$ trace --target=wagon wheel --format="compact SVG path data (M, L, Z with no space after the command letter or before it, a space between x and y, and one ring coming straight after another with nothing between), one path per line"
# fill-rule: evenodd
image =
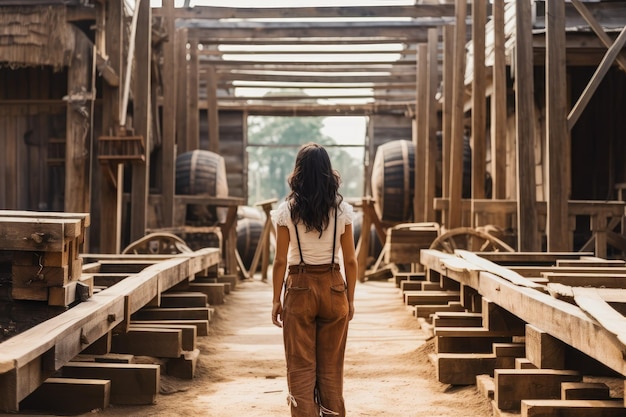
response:
M123 250L122 254L172 254L192 252L183 239L171 233L151 233L139 239L132 243Z
M434 249L453 254L455 249L463 249L475 252L514 252L515 250L507 244L493 235L472 228L464 227L449 230L442 234L435 239L430 246L430 249Z

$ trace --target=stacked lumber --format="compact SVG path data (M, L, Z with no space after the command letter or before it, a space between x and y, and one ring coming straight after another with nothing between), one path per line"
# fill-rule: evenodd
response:
M462 313L435 313L432 318L437 351L431 356L440 382L452 384L476 384L478 390L492 402L494 416L592 416L626 416L626 405L624 401L624 377L626 373L626 322L625 262L621 260L608 260L584 253L474 253L457 250L454 255L426 249L420 256L429 276L441 275L441 284L449 278L460 284L460 302L466 311ZM511 338L510 341L493 339L500 336ZM481 322L477 320L476 313L480 313ZM481 306L477 309L477 299Z
M85 240L86 229L89 225L89 215L81 213L53 213L0 210L0 250L11 258L11 268L12 284L11 297L15 300L25 300L44 301L53 306L65 307L77 301L85 299L92 295L93 285L91 277L82 275L82 262L79 255Z

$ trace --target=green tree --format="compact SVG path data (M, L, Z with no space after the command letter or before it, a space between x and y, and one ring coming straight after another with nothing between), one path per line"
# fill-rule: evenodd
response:
M341 191L344 196L356 197L362 195L362 186L363 168L362 152L348 152L345 148L337 147L333 139L321 133L323 122L323 117L258 117L249 117L248 140L248 174L249 204L272 198L282 201L289 192L287 177L292 170L297 152L301 145L308 142L315 142L327 147L335 169L339 171L342 177L342 184ZM361 154L360 160L357 154Z

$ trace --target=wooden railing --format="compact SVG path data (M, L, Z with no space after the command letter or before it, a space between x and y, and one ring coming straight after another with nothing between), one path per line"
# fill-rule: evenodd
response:
M589 229L592 234L591 238L583 246L580 250L590 250L593 245L596 256L607 257L607 248L608 236L613 234L613 230L622 224L622 220L624 216L626 202L620 201L569 200L569 234L570 238L568 244L569 250L573 250L574 241L573 237L576 226L576 217L585 217L589 219ZM513 200L461 199L462 209L462 226L469 227L477 227L492 224L507 230L517 230L517 202ZM546 201L536 203L538 218L538 230L542 235L546 232L547 209ZM442 212L442 218L446 218L449 203L448 199L438 198L434 200L434 210Z

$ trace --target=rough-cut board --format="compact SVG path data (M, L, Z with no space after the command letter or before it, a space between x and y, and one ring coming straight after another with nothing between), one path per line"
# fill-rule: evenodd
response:
M176 280L181 281L202 271L196 268L202 268L208 264L204 261L197 261L196 257L207 257L214 262L219 262L219 248L208 248L182 256L174 255L166 260L162 257L146 264L141 273L108 288L63 313L0 344L0 411L19 411L19 402L38 387L50 376L91 344L99 341L124 321L129 324L131 314L150 302ZM208 333L208 313L204 313L203 327Z
M0 250L52 251L59 252L63 252L65 241L78 238L82 234L81 219L34 219L14 217L0 217Z
M70 414L87 413L96 409L104 409L108 407L110 402L110 397L111 381L102 379L53 378L49 378L36 390L22 401L21 408L27 410L37 410L58 412L64 414Z
M143 404L153 404L159 391L160 377L160 366L151 364L122 364L100 363L70 362L61 369L62 377L100 379L111 380L111 391L110 400L112 404L136 405Z

